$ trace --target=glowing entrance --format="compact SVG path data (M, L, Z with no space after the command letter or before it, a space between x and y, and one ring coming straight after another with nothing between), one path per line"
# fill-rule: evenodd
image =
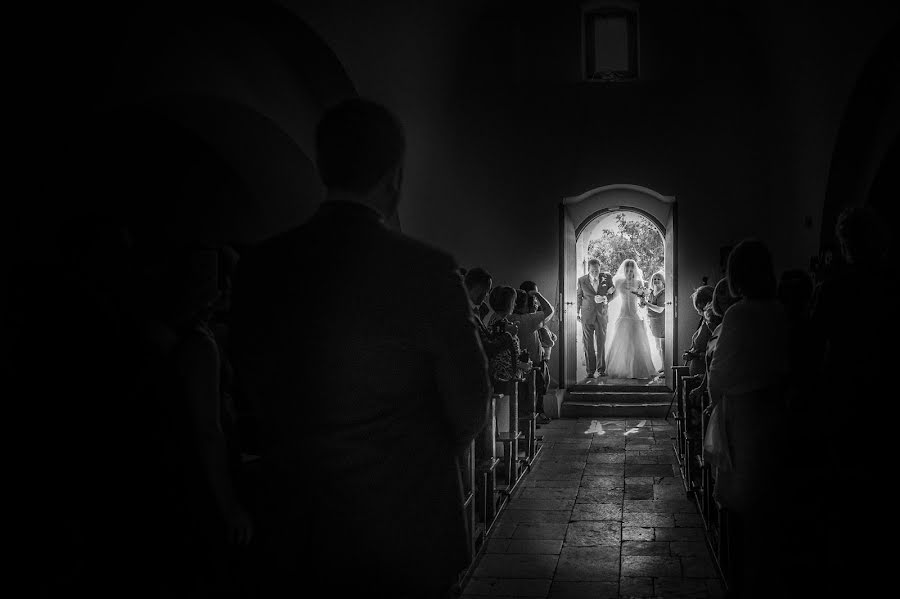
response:
M662 195L652 190L635 185L619 184L598 188L565 200L560 205L560 291L558 316L561 336L559 357L560 386L569 389L588 385L667 385L666 379L675 354L677 326L676 204L674 197ZM577 320L576 290L578 277L586 273L588 260L593 257L600 259L603 272L614 273L623 259L630 258L636 260L648 284L655 272L663 271L666 290L664 318L664 341L661 356L655 338L650 341L655 366L664 370L664 376L652 381L592 379L587 380L581 325ZM609 325L614 324L617 314L612 313L616 305L610 304Z

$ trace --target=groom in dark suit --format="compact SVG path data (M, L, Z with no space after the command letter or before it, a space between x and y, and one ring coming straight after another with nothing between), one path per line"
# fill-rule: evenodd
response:
M592 258L588 263L589 273L578 279L577 298L578 319L582 324L586 358L587 378L595 378L595 371L598 376L606 376L605 342L608 319L608 301L615 295L615 289L612 282L612 275L607 272L600 272L600 261Z

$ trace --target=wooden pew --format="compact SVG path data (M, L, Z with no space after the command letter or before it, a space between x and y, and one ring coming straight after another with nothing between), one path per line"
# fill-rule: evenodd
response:
M499 490L501 504L505 504L519 482L521 472L518 458L519 450L519 443L524 440L524 436L519 429L519 405L518 381L514 380L504 383L505 392L501 401L507 405L503 406L498 405L498 415L505 409L506 417L504 421L508 422L508 429L503 431L498 429L497 442L503 449L503 455L502 460L504 477L502 485Z
M542 447L538 442L543 438L537 435L536 419L538 415L537 408L537 378L540 368L533 368L526 376L524 383L519 386L520 393L519 398L519 415L520 429L525 438L523 445L520 449L520 464L526 470L530 469Z
M475 439L475 454L478 490L477 509L478 518L482 531L482 539L489 534L498 515L497 504L497 469L501 461L496 454L497 427L496 416L497 400L503 396L494 392L491 397L489 407L488 420L485 427Z

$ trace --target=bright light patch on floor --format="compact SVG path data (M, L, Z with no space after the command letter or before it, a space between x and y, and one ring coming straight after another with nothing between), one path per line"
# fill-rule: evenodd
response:
M638 423L637 427L629 429L629 430L624 433L625 436L639 432L639 429L645 426L647 420L643 420Z
M601 422L593 419L590 426L583 434L594 434L601 435L605 434Z

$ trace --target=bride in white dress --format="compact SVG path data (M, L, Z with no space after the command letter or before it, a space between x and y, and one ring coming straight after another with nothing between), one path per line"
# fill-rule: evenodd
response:
M638 313L638 296L631 292L643 289L643 275L633 259L626 259L612 278L617 293L613 301L618 303L618 316L613 324L611 338L607 355L607 374L612 378L649 379L656 375L644 321Z

